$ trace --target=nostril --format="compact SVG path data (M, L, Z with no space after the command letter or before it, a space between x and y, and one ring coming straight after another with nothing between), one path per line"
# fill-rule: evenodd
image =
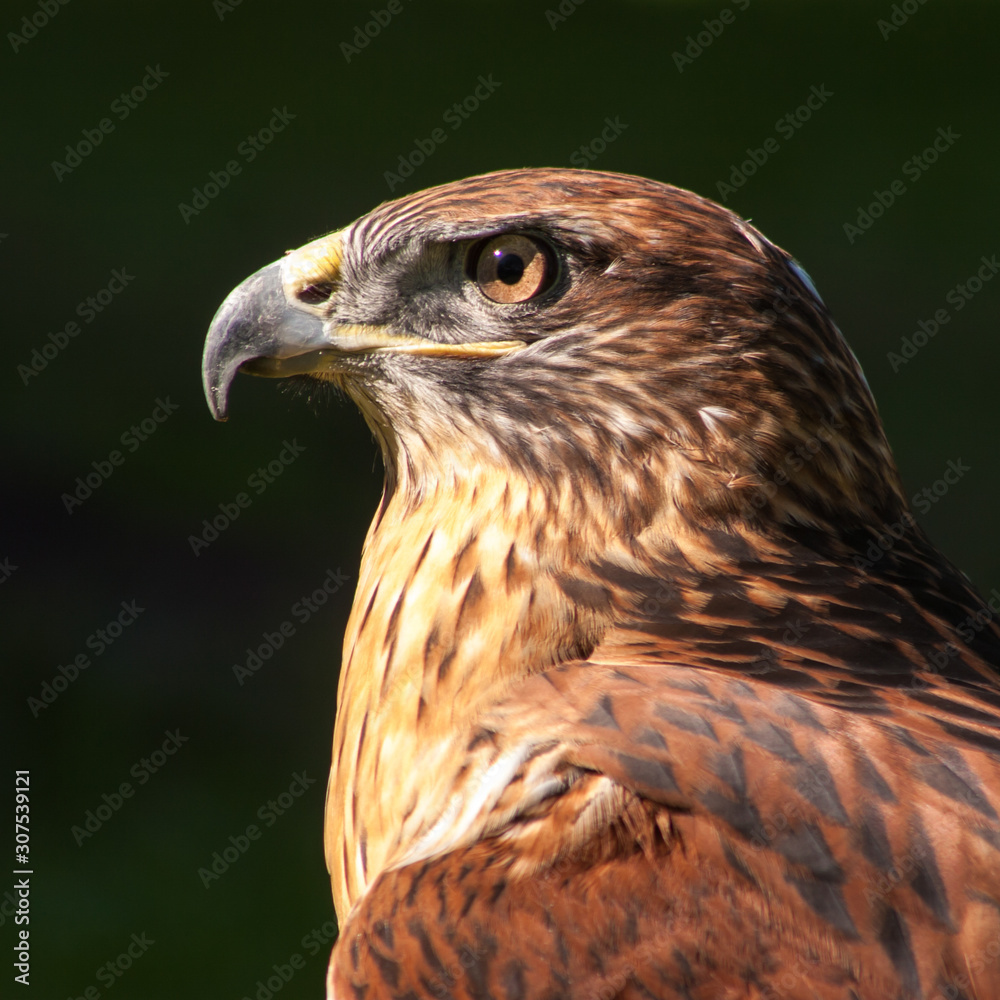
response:
M296 292L297 298L305 304L316 305L324 303L331 297L334 289L334 282L330 281L325 281L305 285Z

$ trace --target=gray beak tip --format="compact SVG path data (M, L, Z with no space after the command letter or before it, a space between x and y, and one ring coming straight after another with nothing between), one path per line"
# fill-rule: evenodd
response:
M224 395L218 392L214 392L209 398L209 406L213 416L217 422L228 422L228 402Z
M230 373L223 383L222 373L215 357L209 357L208 343L206 346L203 367L202 380L206 401L214 419L220 422L228 421L228 388L233 376Z
M225 421L228 416L228 394L232 382L242 362L267 353L274 345L274 329L268 320L278 305L285 307L278 263L273 263L256 272L231 291L214 316L205 342L202 371L204 389L209 408L217 421Z

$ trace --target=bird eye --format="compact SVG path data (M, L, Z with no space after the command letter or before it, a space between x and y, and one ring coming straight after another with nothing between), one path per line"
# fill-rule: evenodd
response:
M519 303L533 298L551 286L555 273L555 267L549 249L538 240L519 234L507 234L487 240L480 248L474 264L475 279L480 290L487 298L499 303Z

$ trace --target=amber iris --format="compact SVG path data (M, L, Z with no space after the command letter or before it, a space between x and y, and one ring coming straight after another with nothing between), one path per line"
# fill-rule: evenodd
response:
M478 287L487 298L499 303L517 303L526 301L541 293L550 285L553 269L548 251L538 240L519 234L507 234L487 240L479 252L475 273Z

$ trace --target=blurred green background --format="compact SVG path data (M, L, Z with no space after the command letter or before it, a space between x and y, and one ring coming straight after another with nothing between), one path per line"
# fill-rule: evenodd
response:
M228 425L211 422L198 379L203 336L215 309L234 284L284 251L357 217L391 195L385 174L440 126L448 137L391 194L502 167L589 165L667 180L717 199L752 150L772 150L726 201L805 265L865 367L911 495L939 479L953 460L970 470L919 517L939 544L986 592L1000 584L996 518L1000 280L963 299L957 289L1000 249L998 5L984 2L633 2L441 3L375 0L334 4L23 2L2 15L3 191L0 247L5 307L3 520L4 732L13 734L9 766L32 771L32 983L38 997L217 997L320 997L333 918L320 840L340 646L365 530L380 493L381 467L368 431L349 404L310 405L265 380L238 379ZM243 490L253 503L196 556L189 539ZM906 191L852 243L843 227L897 179ZM288 620L295 632L241 685L232 668ZM208 888L199 874L253 823L262 833ZM948 322L896 371L887 356L943 308ZM124 460L70 513L62 497L118 449ZM334 570L348 581L306 621L292 609ZM443 116L474 91L481 74L500 84L455 130ZM180 211L232 159L242 168L196 215ZM145 609L98 656L96 632L118 616L123 600ZM126 781L134 790L90 837L73 833ZM130 280L88 324L76 309L107 286L115 269ZM53 168L105 118L113 127L72 170ZM91 663L43 709L34 700L82 653ZM121 438L152 415L159 399L175 410L131 451ZM315 781L267 826L268 807L302 771ZM288 122L251 160L241 144L268 126L277 107ZM187 738L154 774L144 768L170 730ZM246 485L257 469L277 460L281 474L259 494ZM955 137L924 171L915 161L941 131ZM153 81L158 83L130 110L119 96ZM24 372L47 343L52 356L38 375ZM13 920L0 899L5 947L13 944ZM75 319L81 331L58 350L58 332ZM829 94L808 114L795 111L815 92ZM286 440L300 453L281 466ZM609 118L623 125L598 142Z

